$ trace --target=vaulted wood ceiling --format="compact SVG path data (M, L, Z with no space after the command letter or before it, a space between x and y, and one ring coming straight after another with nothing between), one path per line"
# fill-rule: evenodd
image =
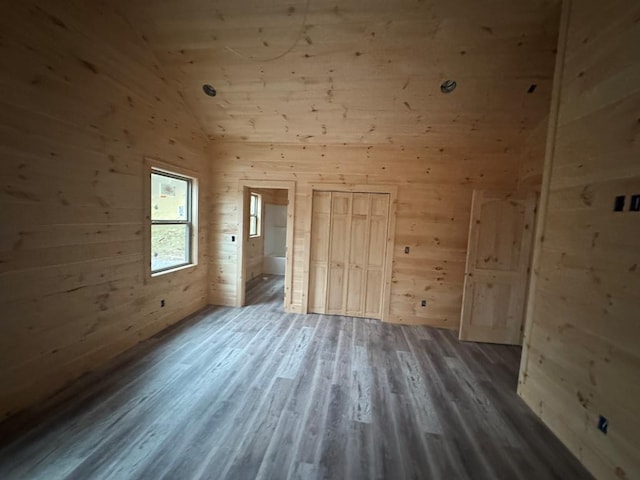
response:
M536 97L549 94L558 20L558 2L539 0L522 1L364 0L321 1L317 0L260 1L253 0L140 0L123 3L120 8L150 44L169 80L181 91L210 138L224 141L338 144L403 144L423 142L427 136L437 144L437 138L466 137L479 148L518 149L524 138L545 116L549 106ZM459 88L449 95L441 94L439 86L444 79L456 79ZM212 83L219 93L214 98L203 95L202 84ZM532 83L538 85L535 93L527 93Z

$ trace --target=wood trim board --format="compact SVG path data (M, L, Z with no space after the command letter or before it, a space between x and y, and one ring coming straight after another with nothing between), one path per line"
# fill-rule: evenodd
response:
M571 9L571 0L563 0L559 31L558 46L555 65L552 95L548 126L542 182L535 221L535 231L533 240L531 264L526 298L524 331L522 341L523 348L522 352L517 391L522 396L521 386L526 380L526 374L529 355L529 347L528 343L532 332L535 307L535 294L543 241L545 233L545 225L548 207L548 199L555 153L556 137L564 70L565 56L567 48L569 21Z

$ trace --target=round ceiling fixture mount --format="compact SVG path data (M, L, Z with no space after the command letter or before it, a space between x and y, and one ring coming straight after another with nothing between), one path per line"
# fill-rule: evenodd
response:
M215 89L212 85L208 84L204 84L202 88L205 94L212 97L216 96L217 93Z
M456 89L457 85L456 81L452 80L446 80L441 84L440 88L441 92L447 94L452 92Z

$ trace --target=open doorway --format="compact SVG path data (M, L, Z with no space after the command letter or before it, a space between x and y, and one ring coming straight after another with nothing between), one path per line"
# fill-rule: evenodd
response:
M283 181L242 180L239 186L240 194L240 228L239 255L237 279L238 298L237 307L253 303L272 300L277 296L283 298L284 311L291 311L291 295L293 236L295 189L295 183Z

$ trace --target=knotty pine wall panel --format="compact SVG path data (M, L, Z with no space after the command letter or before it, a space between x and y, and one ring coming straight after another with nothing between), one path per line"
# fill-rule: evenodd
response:
M518 392L530 406L599 480L640 478L640 418L636 412L640 401L640 362L638 313L640 306L640 252L637 239L640 234L640 213L629 211L630 195L640 193L640 121L640 5L634 0L616 0L605 4L594 0L568 2L566 9L566 50L562 60L556 128L552 130L550 140L555 146L545 164L546 179L542 194L549 199L542 213L543 222L537 236L536 259ZM613 212L614 197L626 194L625 211ZM607 435L597 429L600 414L608 419Z
M541 162L545 155L545 149L548 132L548 116L545 116L540 122L529 134L525 141L521 155L521 159L520 170L518 174L518 190L523 191L531 191L539 193L541 188L544 162Z
M174 88L170 87L148 46L121 16L103 1L33 1L4 4L1 23L0 124L0 216L2 223L0 249L0 419L41 400L135 344L207 304L207 228L208 140ZM201 183L201 208L198 267L145 283L143 260L143 168L145 155L196 171ZM164 299L167 307L160 309L160 299Z
M345 0L335 3L311 2L305 16L305 2L293 2L291 11L278 4L260 5L250 0L211 3L198 0L171 3L154 0L139 0L122 7L147 36L164 68L175 78L208 134L220 141L248 141L260 143L372 144L406 144L428 134L433 145L456 145L450 139L463 124L479 149L501 137L503 148L519 149L526 133L538 125L545 112L539 109L549 91L557 27L558 5L551 2L460 2L459 6L444 2L414 2L406 0L376 4ZM440 93L438 87L445 78L456 78L460 87L453 98ZM201 86L205 81L217 84L218 96L213 99L202 95ZM532 83L538 84L537 94L525 94Z

